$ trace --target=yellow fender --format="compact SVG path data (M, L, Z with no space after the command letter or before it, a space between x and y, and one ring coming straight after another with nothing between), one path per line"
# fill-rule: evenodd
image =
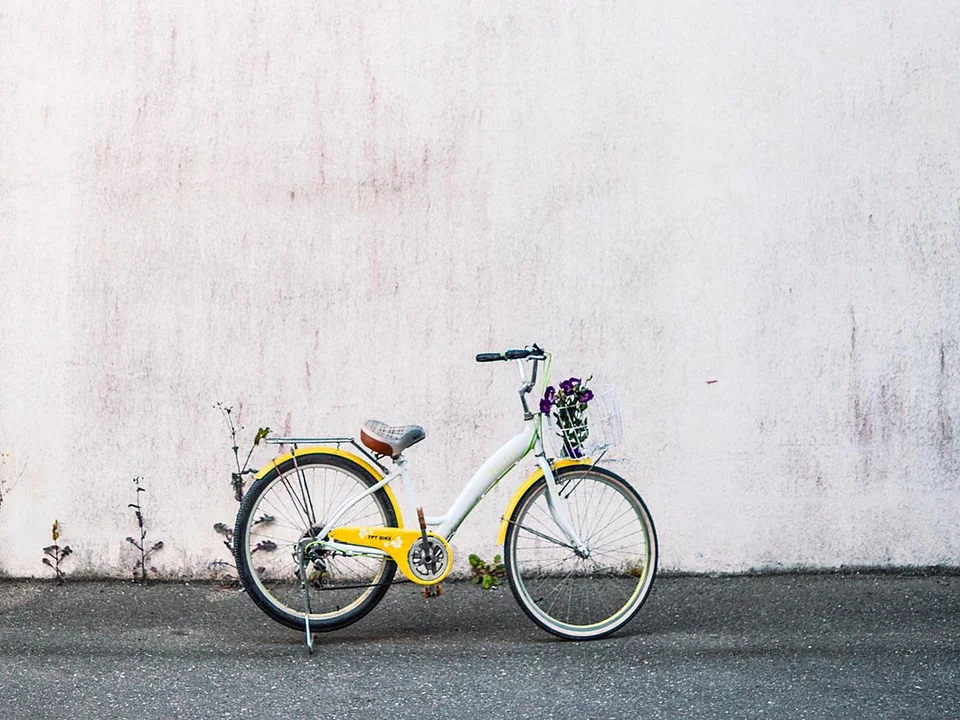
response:
M308 455L320 455L335 456L347 459L371 473L374 477L380 480L384 477L383 472L358 455L336 448L328 446L311 446L301 448L273 459L266 465L258 470L255 476L256 481L278 466L292 459L295 454L297 458ZM388 483L383 489L392 505L397 518L398 526L402 528L404 524L401 513L400 505L392 489Z
M520 486L511 499L502 517L498 538L498 544L503 545L505 541L510 519L511 519L516 508L524 494L536 481L543 477L543 471L538 467ZM561 459L554 461L553 468L557 469L575 465L579 465L587 467L590 467L594 464L588 460Z

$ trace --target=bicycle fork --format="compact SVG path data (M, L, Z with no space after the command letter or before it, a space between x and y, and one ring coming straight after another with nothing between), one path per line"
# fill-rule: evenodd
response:
M578 556L587 559L590 555L590 551L573 527L570 517L566 498L561 495L560 488L548 461L542 452L537 458L537 462L543 472L547 487L546 498L550 512L554 520Z

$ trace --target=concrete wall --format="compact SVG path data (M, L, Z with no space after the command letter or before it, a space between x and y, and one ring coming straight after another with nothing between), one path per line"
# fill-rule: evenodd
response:
M232 518L229 443L215 401L236 405L249 436L259 424L296 433L352 433L366 417L424 424L429 439L408 453L432 513L452 500L461 481L519 423L513 368L473 364L472 354L536 341L557 353L556 373L593 372L619 384L627 438L618 467L637 484L659 524L663 570L724 571L805 566L960 564L960 347L960 81L960 7L951 2L629 3L240 3L195 1L174 3L5 3L0 11L0 445L8 492L0 512L0 570L17 575L44 574L40 559L54 517L76 552L68 570L125 575L134 561L123 539L134 532L132 475L144 476L150 537L167 542L155 562L165 574L201 574L223 551L211 525ZM499 515L519 477L491 493L457 536L455 550L493 554Z

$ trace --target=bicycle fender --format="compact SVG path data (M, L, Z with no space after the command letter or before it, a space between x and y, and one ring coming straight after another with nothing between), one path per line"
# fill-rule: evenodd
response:
M266 466L259 468L253 479L258 480L279 465L293 458L294 454L298 457L315 454L333 456L344 458L360 466L369 472L380 481L384 476L383 472L358 455L340 449L327 446L311 446L301 448L273 459ZM389 484L382 487L394 509L399 527L404 527L400 504Z
M498 536L498 544L503 545L505 541L508 527L511 519L516 508L524 494L536 481L543 477L543 471L538 467L520 486L512 497L503 514ZM581 465L589 468L593 463L580 460L568 459L555 460L552 466L556 469L577 465Z

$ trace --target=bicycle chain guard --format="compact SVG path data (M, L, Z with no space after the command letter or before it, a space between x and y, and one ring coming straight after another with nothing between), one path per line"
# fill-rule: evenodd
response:
M338 543L377 549L387 554L393 559L404 576L418 585L433 585L442 581L449 573L452 567L452 550L446 541L440 536L431 532L427 532L427 540L434 558L435 570L431 570L426 561L421 530L381 527L344 526L335 528L329 532L329 539Z

